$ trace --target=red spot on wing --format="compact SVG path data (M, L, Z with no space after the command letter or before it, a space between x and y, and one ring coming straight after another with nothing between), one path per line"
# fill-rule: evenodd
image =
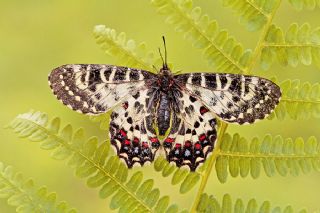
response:
M142 147L144 148L148 148L149 146L147 142L142 142Z
M138 144L139 143L139 139L135 137L133 140L133 143Z
M201 106L200 109L200 114L202 115L209 111L205 106Z
M188 140L187 142L186 140L184 146L188 148L192 146L192 143Z
M206 135L204 134L203 134L199 136L199 139L201 142L205 140L206 139Z
M155 137L154 138L150 138L150 140L152 143L156 143L160 141Z
M165 142L172 143L176 140L173 138L167 138L166 137Z
M122 105L124 109L127 109L128 107L128 102L124 102Z
M175 146L175 148L181 148L181 144L180 143L176 143Z
M201 149L201 145L198 143L195 144L195 149Z
M120 131L120 134L124 137L128 136L127 135L126 130L125 132L122 128Z
M130 145L130 140L126 139L124 142L125 145Z

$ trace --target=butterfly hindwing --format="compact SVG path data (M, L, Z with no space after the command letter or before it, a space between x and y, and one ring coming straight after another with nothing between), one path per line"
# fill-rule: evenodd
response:
M121 104L121 105L114 109L111 115L110 126L110 134L111 142L115 149L118 156L125 161L126 165L130 168L135 165L143 165L147 162L152 162L160 146L160 142L157 137L153 126L154 116L155 115L153 110L148 110L147 105L148 89L138 91Z
M213 112L223 120L231 123L235 122L240 124L249 123L253 123L255 120L264 118L271 113L280 100L281 94L280 88L275 84L269 80L254 76L231 74L190 73L192 74L184 74L175 76L175 78L182 89L200 100Z
M120 103L131 93L145 85L145 80L152 78L153 74L146 71L124 67L110 65L96 64L71 64L61 66L53 70L50 74L48 78L50 86L53 92L59 100L70 108L81 113L88 114L99 114L107 111L112 107Z
M163 145L166 155L167 160L170 162L174 162L178 167L183 166L188 166L191 171L195 171L199 165L203 163L212 151L217 137L217 122L213 114L198 100L194 97L189 95L188 93L182 92L182 95L179 101L180 105L179 107L180 111L175 113L172 120L172 125L170 133L167 138L163 141Z

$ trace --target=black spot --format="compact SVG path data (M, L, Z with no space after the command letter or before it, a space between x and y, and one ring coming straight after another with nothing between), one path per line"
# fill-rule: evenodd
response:
M128 119L127 117L127 122L130 124L134 123L133 122L132 118L130 116Z
M140 129L139 125L136 125L135 128L136 130L140 130Z
M139 90L135 95L132 96L136 99L139 98L140 94Z
M111 119L113 120L117 118L119 115L118 113L114 112L111 114Z
M235 76L237 77L234 77L230 84L229 88L228 88L230 92L235 93L240 96L241 94L241 77L239 76Z
M186 134L190 134L191 133L191 129L188 128L186 132Z
M101 95L102 94L99 93L95 94L96 99L99 100L100 100L101 96Z
M194 91L195 95L200 96L201 96L201 94L199 90L196 90Z
M127 71L127 68L123 67L118 67L118 68L115 73L114 80L114 81L118 81L125 80L125 76Z
M196 131L194 130L192 130L192 135L197 135Z
M203 122L203 118L199 116L200 123L201 122Z
M135 70L131 70L129 76L130 80L139 80L139 75L138 71Z
M192 96L189 96L189 99L192 103L196 101L197 99Z
M194 124L194 127L197 128L201 125L200 124L197 120Z
M214 127L216 124L216 119L212 118L214 119L209 120L209 123L211 127Z
M90 70L89 77L89 81L88 83L89 87L94 84L101 83L100 70L92 70L91 72Z
M141 105L137 100L134 104L135 109L136 108L139 108L140 104Z
M126 112L125 115L126 118L128 116L128 112Z
M111 69L111 67L108 67L108 69L104 71L104 74L106 81L109 81L109 78L112 72Z
M132 126L130 127L130 131L133 131L134 130Z
M230 102L228 102L227 105L227 106L229 109L234 105Z
M238 96L233 96L232 99L234 102L238 102L240 99L240 97Z
M217 86L216 81L216 75L214 74L206 74L205 76L206 86L212 89L216 89Z
M198 86L202 85L201 84L201 74L199 73L195 74L193 74L192 79L192 84Z
M221 88L223 89L226 85L228 81L226 75L224 74L220 74L219 76L221 84Z

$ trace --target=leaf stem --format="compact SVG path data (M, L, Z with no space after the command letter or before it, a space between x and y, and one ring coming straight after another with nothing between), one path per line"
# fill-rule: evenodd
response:
M208 164L207 167L201 175L202 175L202 177L200 185L195 199L192 205L190 212L196 212L197 207L200 201L201 196L203 193L206 186L207 182L212 170L216 157L217 156L219 155L220 151L220 146L223 136L225 133L228 126L228 124L224 122L221 122L221 126L218 135L217 144L211 156L208 160Z
M261 34L258 42L254 50L252 57L251 62L244 70L244 74L249 74L251 73L260 55L261 51L264 46L264 41L274 17L276 12L280 5L281 1L282 0L278 0L272 12L268 17L268 20L266 24L263 28L263 30Z

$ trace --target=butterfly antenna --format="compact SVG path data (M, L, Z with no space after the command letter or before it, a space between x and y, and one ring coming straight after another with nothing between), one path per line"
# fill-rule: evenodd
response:
M164 46L165 52L165 63L164 61L166 68L167 66L167 50L166 45L165 38L166 37L162 36Z
M161 58L163 63L163 68L165 66L165 62L161 52L160 48L158 48L159 52Z

